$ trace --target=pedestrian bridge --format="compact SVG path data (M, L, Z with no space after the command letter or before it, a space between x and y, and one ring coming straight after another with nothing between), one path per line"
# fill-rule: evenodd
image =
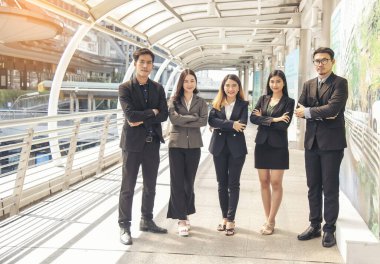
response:
M31 84L49 78L49 96L40 96L33 101L47 107L47 116L13 120L3 120L4 115L22 117L32 109L1 114L0 127L0 263L75 263L82 261L93 263L304 263L378 263L380 249L379 242L342 192L340 196L340 214L337 224L337 246L327 249L322 247L320 238L304 242L298 241L296 236L308 226L308 204L303 152L294 141L290 145L290 168L284 175L284 198L277 218L275 234L264 237L258 232L264 220L257 172L253 163L255 127L249 124L246 133L249 153L242 172L240 200L236 218L236 236L227 237L215 230L220 218L216 181L212 158L207 150L210 134L208 127L203 128L204 147L195 186L197 213L189 218L193 227L189 238L177 237L175 221L166 219L170 189L167 145L162 145L154 218L157 223L170 231L166 235L138 232L141 201L141 176L136 187L132 226L133 246L126 246L119 243L118 200L121 178L121 151L119 147L119 136L124 120L121 110L95 111L97 96L107 100L117 97L117 85L131 78L135 68L130 54L139 47L150 48L156 56L155 65L151 78L164 86L167 96L177 84L179 73L186 68L191 68L202 78L202 70L233 70L240 76L247 99L253 104L265 90L265 80L271 70L281 69L286 71L290 97L298 98L302 87L298 85L316 76L310 58L317 47L339 44L337 62L343 63L344 68L351 68L350 61L360 61L376 51L370 44L374 39L363 41L359 60L350 53L351 47L345 45L363 34L356 29L365 29L371 19L362 12L363 1L325 0L258 0L248 1L226 0L108 0L0 0L0 7L0 35L0 89L26 90L25 98L36 92ZM345 117L349 154L372 176L371 193L378 195L367 199L374 216L379 217L378 186L380 142L374 112L367 113L365 108L378 101L376 89L360 96L367 88L360 87L359 92L352 93ZM70 114L60 114L59 99L62 94L70 95ZM219 84L210 83L211 89L200 87L202 97L212 99ZM304 132L303 122L293 121L294 135L299 142ZM360 69L367 75L357 84L368 83L371 76L378 76L376 68ZM78 97L88 98L86 113L80 113ZM366 1L367 10L376 10L378 0ZM75 83L64 80L105 81L98 86L91 82ZM378 232L378 219L373 219L370 226ZM169 124L164 123L164 130L168 132ZM334 16L335 11L346 16ZM353 178L354 184L363 178ZM350 171L350 163L343 167ZM344 30L351 33L343 37ZM353 22L351 26L342 22Z
M241 193L236 219L237 227L235 236L229 238L215 229L221 218L217 194L217 186L212 158L207 149L211 133L207 127L202 128L204 143L201 160L195 184L196 205L197 213L191 216L192 229L189 238L179 237L176 233L176 222L165 217L170 193L170 182L167 145L162 145L160 152L161 158L154 211L154 220L160 225L168 229L168 234L141 233L138 229L140 215L142 179L140 174L135 191L132 226L133 246L125 246L119 242L118 211L118 199L121 180L121 151L118 146L118 128L122 123L121 113L114 111L98 111L90 113L72 114L55 117L36 118L7 122L7 128L15 131L10 135L1 137L2 153L8 151L7 155L17 161L2 166L1 183L1 212L3 219L0 223L0 263L75 263L81 260L91 263L344 263L350 252L345 251L345 241L338 239L345 236L340 227L354 221L348 207L350 203L341 195L342 207L337 230L338 246L328 249L322 247L320 238L303 242L297 240L297 236L308 224L308 212L307 191L302 150L290 147L290 169L284 174L284 198L277 218L275 233L270 236L262 236L259 231L265 218L262 206L257 172L254 168L253 153L256 127L249 124L246 134L249 153L244 166L241 181ZM50 153L51 160L42 157L48 142L57 148ZM5 122L1 121L0 129L4 129ZM56 128L48 123L57 123ZM12 171L11 166L18 169ZM359 221L353 225L361 225Z

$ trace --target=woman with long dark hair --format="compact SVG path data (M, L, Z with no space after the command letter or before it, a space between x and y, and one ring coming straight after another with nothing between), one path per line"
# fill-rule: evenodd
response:
M209 115L209 125L213 128L213 132L209 148L210 153L213 154L213 158L217 177L219 201L223 219L217 228L218 231L225 231L226 236L232 236L235 232L235 216L239 199L240 187L240 176L245 160L247 152L245 137L243 131L246 127L248 116L248 103L244 98L244 93L239 77L233 74L229 74L223 79Z
M256 143L254 157L255 155L255 167L258 171L261 188L261 194L266 220L260 231L264 235L269 235L274 232L275 222L275 218L281 204L283 192L282 182L283 178L284 170L289 169L289 156L287 130L291 122L294 110L295 103L294 99L288 97L287 84L285 74L280 70L276 70L271 72L268 78L266 90L266 94L260 97L250 117L250 121L258 126L258 130L255 141Z
M200 127L207 125L208 108L205 100L198 96L197 83L197 79L195 74L191 69L186 69L181 73L175 94L171 99L169 103L169 116L172 126L170 131L169 144L169 157L171 188L171 192L167 215L168 218L178 219L178 234L181 236L189 236L190 222L187 216L195 213L194 194L194 182L200 159L201 152L200 149L203 145Z

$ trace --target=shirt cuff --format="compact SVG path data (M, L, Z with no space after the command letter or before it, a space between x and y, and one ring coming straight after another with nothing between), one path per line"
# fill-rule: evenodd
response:
M305 108L304 110L304 114L306 119L310 119L311 117L310 108Z

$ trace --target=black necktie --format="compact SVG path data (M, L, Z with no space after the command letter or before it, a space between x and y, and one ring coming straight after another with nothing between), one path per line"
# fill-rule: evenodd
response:
M323 82L322 81L318 81L318 91L320 91L323 84Z

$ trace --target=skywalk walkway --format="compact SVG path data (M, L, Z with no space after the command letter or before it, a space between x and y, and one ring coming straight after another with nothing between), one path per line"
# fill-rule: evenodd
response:
M138 232L141 200L141 177L139 177L134 199L132 233L134 244L130 246L122 245L119 241L119 228L117 223L119 190L121 181L121 166L114 167L99 176L91 178L71 187L67 190L40 202L23 211L19 215L0 221L0 263L106 263L150 263L182 263L240 263L274 264L281 263L344 263L337 247L323 248L321 244L321 238L303 242L297 240L297 234L308 226L308 210L306 180L304 169L303 151L290 149L290 169L284 174L284 192L283 201L277 217L275 233L270 236L263 236L258 232L264 221L264 214L262 206L257 172L254 168L253 155L256 127L249 125L246 134L249 152L242 173L240 199L236 219L237 229L234 237L226 237L223 232L215 231L221 217L217 195L217 186L212 158L207 149L211 133L205 127L201 162L197 176L195 189L197 213L190 217L192 227L191 234L188 238L179 237L176 233L176 221L166 218L167 207L170 191L170 183L167 145L162 146L154 216L156 223L169 229L166 235Z

